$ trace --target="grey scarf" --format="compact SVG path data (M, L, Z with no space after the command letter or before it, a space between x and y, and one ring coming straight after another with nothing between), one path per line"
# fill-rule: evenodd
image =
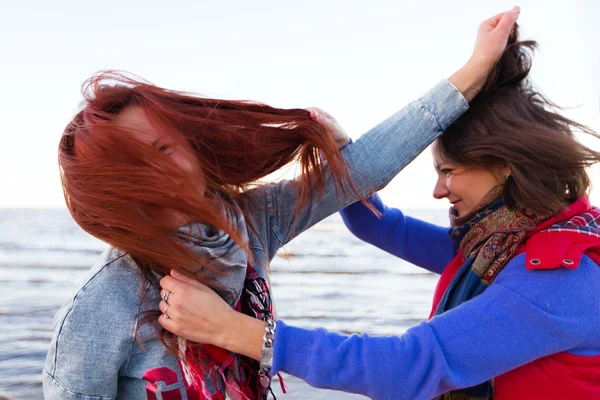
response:
M191 223L177 230L179 237L185 241L187 246L196 254L205 259L208 264L213 270L201 267L196 271L195 278L212 288L233 308L234 308L241 295L246 277L248 260L245 252L227 233L217 228L199 223ZM222 209L223 214L231 224L233 228L237 230L238 234L244 243L248 243L248 235L245 220L240 208L237 204L227 203ZM222 271L222 275L213 271Z

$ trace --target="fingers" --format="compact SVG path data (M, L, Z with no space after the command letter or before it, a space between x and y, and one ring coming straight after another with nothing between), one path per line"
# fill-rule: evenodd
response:
M311 118L316 121L323 119L321 118L327 114L322 110L316 107L310 107L305 109L308 111L309 111Z
M166 318L165 314L161 314L161 315L158 319L158 323L166 330L176 335L180 335L179 334L175 321L169 316L169 318Z
M200 337L193 337L189 335L190 331L190 327L194 327L197 322L202 320L193 311L188 308L188 303L187 305L180 293L171 293L168 298L168 302L161 300L158 306L161 313L157 320L160 325L166 330L177 336L180 336L193 341L198 341ZM161 297L167 292L163 289L161 292Z
M308 108L307 109L310 113L312 119L324 128L334 135L334 138L343 132L343 130L332 116L326 112L316 107ZM346 136L345 132L342 136Z
M162 299L159 303L159 309L163 314L167 312L170 305L163 300Z
M317 107L310 107L305 109L310 112L311 118L317 122L322 121L328 121L330 120L335 121L335 119L328 113Z
M158 318L158 322L164 329L177 336L200 343L202 339L199 337L193 337L189 335L189 331L183 326L177 316L171 316L171 309L169 308L169 316L168 318L163 314Z
M192 286L196 287L203 290L210 290L210 288L193 278L189 276L175 270L171 270L170 275L171 277L179 282L191 285Z
M173 304L169 304L163 300L159 304L159 309L162 314L158 317L158 322L163 328L172 333L177 334L176 329L176 325L175 321L179 316L177 308ZM161 296L162 298L162 291Z
M484 20L484 24L488 26L493 29L494 28L496 27L501 19L507 12L502 12L492 17L485 21Z
M514 8L508 11L502 12L484 21L480 26L487 31L492 31L498 28L503 31L509 31L518 18L520 14L520 9L517 5Z
M209 287L201 283L195 279L174 270L171 270L171 274L162 278L160 281L160 286L164 289L173 293L180 292L186 289L187 287L192 286L201 290L211 290Z
M502 32L508 36L510 33L520 14L520 8L517 6L511 10L502 14L497 24L496 29Z
M163 315L163 318L165 314L168 315L169 319L177 319L177 316L178 318L180 312L179 308L175 305L167 303L168 302L161 301L159 304L159 309Z
M159 310L162 312L158 319L158 323L165 329L170 332L180 337L184 331L182 330L181 326L182 316L182 312L177 305L167 303L162 300L159 304Z
M179 291L184 287L185 283L182 282L177 279L176 279L171 276L167 275L160 280L160 284L161 288L167 291L175 293L175 292Z
M171 292L163 288L160 292L160 297L162 301L170 305L176 304L179 296L174 292Z

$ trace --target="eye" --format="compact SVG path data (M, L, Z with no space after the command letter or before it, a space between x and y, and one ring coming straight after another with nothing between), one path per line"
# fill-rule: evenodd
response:
M454 170L449 168L443 168L445 169L441 169L440 172L447 177L451 175L452 174Z
M168 155L169 154L172 152L172 147L168 145L163 145L159 147L158 150L163 153Z
M173 152L176 145L174 142L166 140L161 140L154 143L153 142L153 147L162 153L166 155L170 155Z

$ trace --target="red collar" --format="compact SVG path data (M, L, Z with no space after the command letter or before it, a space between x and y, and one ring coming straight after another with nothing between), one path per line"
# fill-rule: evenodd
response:
M518 254L526 252L526 268L530 270L564 268L575 269L579 266L583 253L587 255L595 262L600 264L600 238L575 232L543 231L556 223L564 222L575 216L580 215L590 210L591 206L588 198L584 197L577 200L564 210L542 222L531 232L527 236L527 240L516 253Z

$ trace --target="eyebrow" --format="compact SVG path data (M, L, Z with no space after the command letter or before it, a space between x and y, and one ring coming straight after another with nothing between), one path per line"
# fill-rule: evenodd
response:
M448 165L449 167L456 166L456 164L451 161L446 160L442 160L442 162L440 163L434 163L434 167L437 169L441 169L442 166Z

